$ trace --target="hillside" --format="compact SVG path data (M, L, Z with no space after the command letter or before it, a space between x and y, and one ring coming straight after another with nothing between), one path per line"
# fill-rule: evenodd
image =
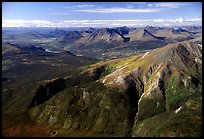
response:
M104 72L108 71L109 74L101 77L100 81L112 88L118 88L124 92L129 93L137 93L132 96L135 97L133 101L138 104L138 110L135 119L135 123L132 132L132 136L190 136L199 135L201 132L199 125L201 126L201 106L202 98L201 100L202 78L202 45L186 41L185 42L170 44L164 47L142 54L128 58L118 60L114 60L96 65L90 68L88 72L93 73L98 69L104 68ZM185 118L181 119L182 116L193 120L194 124L190 125ZM193 113L196 111L198 115L196 120L193 117ZM195 129L191 126L195 124ZM153 121L158 118L157 122ZM168 120L163 123L164 119ZM168 116L168 118L164 117Z
M4 105L6 112L13 111L15 108L16 113L20 113L21 109L24 108L24 114L28 115L34 122L30 129L36 131L36 127L42 128L41 132L27 133L31 136L41 135L44 136L132 136L145 136L149 137L170 136L201 136L202 132L201 125L202 109L201 105L202 99L202 45L194 43L191 41L183 41L185 42L172 43L160 48L144 53L130 57L101 62L83 68L83 73L74 76L58 78L43 81L30 91L29 96L23 95L15 105ZM4 134L8 133L11 129L5 127ZM18 130L18 134L22 134L22 130ZM15 106L19 106L17 110Z
M10 111L20 110L24 111L28 105L23 105L19 99L22 99L26 101L27 97L33 97L29 92L44 80L49 80L55 78L70 76L74 76L76 74L80 73L79 68L94 63L98 60L92 58L82 57L78 57L67 51L63 51L58 53L46 52L46 50L42 48L33 46L28 46L20 45L9 43L3 43L2 48L2 101L3 105L2 109ZM6 109L12 105L12 110ZM15 108L19 105L19 110ZM30 103L28 101L24 103Z
M76 31L66 31L62 29L57 29L51 32L49 30L38 32L10 33L3 37L2 48L2 96L3 136L111 136L134 136L138 137L181 136L201 136L202 112L202 32L200 27L185 27L165 28L148 26L143 28L130 28L125 27L80 30ZM96 57L102 59L102 61L89 57ZM29 39L25 41L27 33Z

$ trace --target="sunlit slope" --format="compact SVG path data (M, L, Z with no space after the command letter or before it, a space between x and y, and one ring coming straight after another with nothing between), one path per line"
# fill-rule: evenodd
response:
M194 121L190 121L196 125L192 126L184 119L179 121L180 115L174 116L168 112L174 113L176 110L176 114L181 109L185 112L180 112L184 117L192 119L194 109L189 106L186 109L186 105L201 105L202 79L202 45L187 41L183 42L169 44L164 47L138 55L127 58L119 59L96 64L89 68L87 72L94 74L100 73L101 77L99 80L111 88L118 88L125 93L133 92L139 95L138 106L138 111L135 119L135 123L133 129L133 136L191 136L198 136L201 134L199 126L201 126L201 115L198 114ZM164 118L167 117L164 115L168 115L169 119L174 118L179 120L169 121L157 128L140 127L142 125L146 126L150 124L154 124L156 117L148 120L146 119L156 116ZM195 127L198 131L193 130L190 134L187 129L188 128L190 129ZM196 107L195 111L201 112L201 107ZM182 128L184 129L176 132L172 130ZM135 97L135 103L137 103L137 99ZM162 122L162 118L158 123L158 124ZM163 113L163 116L158 116ZM171 124L171 127L166 126ZM185 130L184 126L182 124L186 126ZM163 131L162 128L166 128Z

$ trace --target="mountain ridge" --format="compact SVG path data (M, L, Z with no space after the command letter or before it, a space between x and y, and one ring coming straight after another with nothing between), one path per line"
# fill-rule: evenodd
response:
M87 130L98 134L103 133L120 135L120 133L129 136L151 136L150 132L154 132L154 130L149 129L147 133L143 133L145 129L139 127L145 122L153 122L153 121L146 119L154 119L154 117L161 117L169 113L176 118L181 114L185 114L187 105L192 102L191 107L193 108L194 103L200 103L200 91L196 90L202 85L202 79L200 76L202 73L201 67L202 51L202 46L189 41L185 41L183 42L168 44L168 45L146 53L140 54L129 58L118 59L100 63L93 65L82 73L90 76L97 77L93 80L90 80L83 85L78 84L78 85L64 90L41 105L32 108L29 112L31 118L38 123L50 124L59 127L63 127L72 131L80 129L81 130ZM156 132L157 136L164 136L171 133L181 137L189 134L181 129L178 133L174 133L171 129L166 127L170 133L166 133L166 129L160 132ZM55 122L64 117L59 118L53 111L60 113L60 109L65 110L65 106L69 106L68 113L63 112L67 120L67 121L60 120L60 122ZM102 93L96 91L90 90L93 87L92 82L96 80L97 85L101 84ZM176 91L172 97L173 101L169 98L169 95L173 95L167 90L171 89L171 85L174 85L177 90L181 87L183 91ZM91 123L91 127L84 118L95 117ZM64 104L57 103L62 97L66 99L66 105ZM119 114L118 118L124 118L124 120L115 121L114 117ZM127 129L117 128L118 124L124 125ZM123 114L119 112L121 108L127 108L127 111L123 111ZM95 105L99 105L98 110L93 106L91 102L95 102ZM108 92L115 89L113 88L121 90L120 91ZM92 113L94 110L98 112L98 116ZM200 113L200 107L195 109ZM175 128L180 126L174 123ZM200 118L195 120L200 123ZM170 123L166 122L163 127ZM87 88L84 86L90 86L91 88ZM79 99L75 103L74 99ZM112 122L108 123L111 118ZM186 125L190 128L193 126ZM68 99L70 95L73 97ZM182 112L178 112L182 108ZM180 121L185 125L184 121ZM149 107L151 111L147 110ZM110 129L112 130L106 130L106 128ZM105 89L108 93L105 93ZM108 114L109 118L106 118ZM77 123L73 123L74 120ZM81 120L77 119L80 117ZM84 103L87 105L82 105Z
M85 50L89 47L96 50L95 52L98 56L103 51L98 51L98 48L110 50L114 48L113 43L123 50L123 44L131 43L134 47L139 41L134 44L130 36L133 35L135 40L140 40L142 47L149 47L154 43L162 46L162 47L150 50L127 57L100 61L82 56L78 56L69 51L63 50L57 52L57 49L44 48L39 46L24 44L20 45L14 42L2 43L2 52L3 56L2 61L3 76L2 103L3 116L13 117L11 121L4 119L3 132L4 135L11 134L12 129L18 126L18 130L15 130L12 135L18 134L25 131L30 136L40 135L45 136L70 136L78 134L83 136L124 136L131 137L189 136L201 136L202 114L202 37L199 33L194 35L195 39L181 41L178 35L184 37L192 34L183 30L172 32L172 29L147 26L149 27L142 28L129 29L125 27L114 29L91 29L83 31L78 31L73 34L61 31L65 34L66 40L65 45L71 44L75 47L73 42L77 42L81 45L77 49ZM168 38L164 38L166 42L156 37L164 36L169 33L172 38L177 37L171 34L177 34L179 40L175 42ZM88 41L89 39L94 41L84 46L80 41ZM199 29L191 27L188 32L194 32ZM126 38L130 37L130 41L124 42L123 36ZM56 30L56 37L60 34L61 30ZM150 45L146 46L145 39L150 39L147 41ZM33 132L38 127L43 130ZM21 117L27 117L25 121L22 121ZM29 124L29 128L24 126ZM109 39L115 39L115 41Z

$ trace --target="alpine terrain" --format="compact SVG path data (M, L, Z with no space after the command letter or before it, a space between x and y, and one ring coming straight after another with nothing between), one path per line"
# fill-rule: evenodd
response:
M96 59L79 56L77 56L67 51L55 53L51 52L46 52L45 49L32 46L26 47L20 46L10 43L3 44L3 49L2 53L3 57L3 79L2 101L3 123L3 136L134 136L140 137L167 136L202 136L202 44L202 40L198 38L179 42L170 43L162 47L128 57L96 62Z

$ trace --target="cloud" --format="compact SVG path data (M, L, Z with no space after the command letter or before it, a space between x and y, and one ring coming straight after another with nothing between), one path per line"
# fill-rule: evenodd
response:
M94 7L96 5L85 4L84 5L80 5L74 6L79 8L90 7Z
M71 13L50 13L48 14L55 15L69 15Z
M78 8L86 8L97 7L95 5L87 4L80 4L82 5L69 6L63 7L66 8L75 8L73 9Z
M189 5L185 3L173 3L169 2L165 2L163 3L151 3L146 6L151 7L164 8L179 8L180 6Z
M195 19L187 19L186 21L194 22L203 20L201 18L197 18Z
M183 18L179 18L173 21L174 22L179 22L180 23L184 22Z
M146 6L145 7L147 8L139 8L140 6L138 7L138 3L136 2L125 3L124 7L115 7L107 8L90 4L84 4L72 6L64 7L66 8L72 8L74 12L75 11L80 12L98 13L148 13L155 12L159 12L162 10L159 8L177 8L184 5L188 5L190 4L183 3L165 2L150 3L144 2L139 2L140 5L144 5L142 7ZM136 6L137 8L133 8Z
M147 13L154 12L158 12L161 10L157 9L141 9L125 8L98 8L96 9L88 9L76 10L74 11L84 12L99 13Z
M53 22L55 21L37 20L2 20L2 27L117 27L121 26L136 27L140 27L149 25L154 26L176 26L195 25L202 25L202 18L189 19L177 18L175 19L157 19L137 20L71 20L61 21Z
M41 20L2 20L2 27L39 27L43 26L44 27L48 27L50 26L52 22L51 21Z

